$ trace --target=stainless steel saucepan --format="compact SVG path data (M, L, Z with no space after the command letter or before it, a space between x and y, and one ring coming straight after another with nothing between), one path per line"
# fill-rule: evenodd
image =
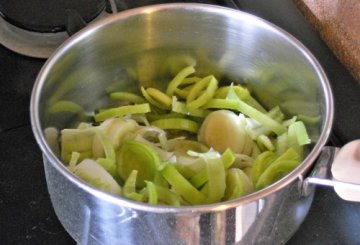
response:
M350 200L359 200L358 178L354 177L349 184L343 177L344 173L339 174L336 181L329 176L331 164L338 149L325 146L331 130L333 118L333 98L327 77L319 64L310 52L296 39L279 28L261 19L246 13L221 7L201 4L166 4L151 6L125 11L94 23L85 28L70 38L49 58L38 76L33 90L31 102L31 119L33 131L43 154L47 185L56 214L64 227L79 244L275 244L284 244L298 228L304 219L312 202L314 191L313 183L333 185L342 196ZM301 115L306 124L313 142L305 159L296 169L279 181L264 189L238 199L215 204L183 207L155 206L131 201L99 191L72 174L57 157L57 152L45 138L44 129L48 127L65 128L85 119L70 113L53 113L52 106L59 101L71 101L81 106L88 113L109 103L106 97L106 90L116 89L130 91L139 85L133 83L134 78L147 86L155 82L161 87L165 77L179 66L195 62L197 71L207 74L214 74L222 79L246 84L261 102L268 106L279 105L289 115ZM358 142L354 141L350 146L341 150L334 169L346 170L347 155L356 160ZM346 151L355 153L350 156Z

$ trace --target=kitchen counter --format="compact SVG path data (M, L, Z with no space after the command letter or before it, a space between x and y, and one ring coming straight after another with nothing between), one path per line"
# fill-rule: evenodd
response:
M0 113L0 243L5 245L22 244L50 244L69 245L75 243L60 224L51 205L46 186L41 153L32 134L29 117L29 105L31 89L44 60L25 57L14 53L0 45ZM322 65L329 78L333 90L335 102L335 120L332 134L329 144L339 146L351 140L360 138L360 112L360 85L337 59L321 39L317 33L307 22L291 1L275 0L269 1L249 0L240 2L239 6L243 10L261 17L283 28L296 37L310 49ZM314 244L324 244L328 245L337 244L347 245L360 244L360 204L342 201L331 188L317 188L313 204L308 215L300 228L288 242L287 245Z
M360 1L356 0L340 0L336 1L320 0L294 0L295 5L299 8L306 18L314 27L319 33L322 38L339 59L349 70L358 81L360 81Z

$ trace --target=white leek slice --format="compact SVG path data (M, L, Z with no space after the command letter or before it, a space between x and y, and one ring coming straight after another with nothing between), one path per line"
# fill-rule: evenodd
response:
M95 134L94 131L86 129L63 129L61 132L61 159L68 164L71 158L72 152L76 152L80 153L80 160L87 158L93 158L93 153L92 149L93 145L93 139Z
M157 127L151 126L140 127L135 133L136 135L140 135L141 136L145 139L151 142L156 143L158 143L155 141L158 141L163 149L167 150L167 141L166 132L162 129Z
M95 161L91 159L85 159L77 165L73 170L74 174L75 174L82 179L91 185L92 185L106 192L117 195L121 195L121 188L119 185L111 175L100 165Z
M230 111L226 110L219 110L211 113L206 117L200 128L198 135L198 140L208 146L213 148L218 151L222 153L229 147L233 152L238 153L242 153L245 145L247 134L244 127L236 114Z
M125 137L129 132L133 132L139 128L138 124L134 120L130 119L116 118L112 118L114 119L108 119L103 122L100 126L100 127L110 139L115 150L120 146L123 141Z

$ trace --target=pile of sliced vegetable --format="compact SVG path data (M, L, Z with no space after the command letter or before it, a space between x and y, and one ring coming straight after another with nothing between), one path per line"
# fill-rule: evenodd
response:
M138 94L127 92L113 92L109 95L111 99L121 101L121 107L102 109L95 113L93 123L82 122L76 129L62 129L60 139L61 144L60 151L61 158L72 172L84 180L104 191L130 199L147 203L179 206L184 205L195 205L219 202L237 198L268 186L292 171L304 159L304 146L311 142L303 122L297 120L296 116L286 119L279 106L267 110L251 95L246 87L236 84L221 86L214 76L197 77L193 66L188 66L180 71L169 83L165 92L153 87L141 87Z

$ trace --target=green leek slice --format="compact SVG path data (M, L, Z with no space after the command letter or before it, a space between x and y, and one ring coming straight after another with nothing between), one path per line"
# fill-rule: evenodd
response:
M130 174L126 180L123 187L123 194L126 198L127 196L127 195L131 193L136 192L136 183L137 175L138 171L136 170L132 170Z
M206 159L206 165L208 180L208 187L207 202L210 203L218 202L219 201L223 198L226 186L225 169L222 161L221 158L208 158L210 159Z
M205 202L206 200L206 196L195 188L196 187L192 186L190 182L179 173L173 165L169 163L165 165L161 172L163 176L180 196L181 196L188 202L192 204L200 204Z
M190 111L197 109L205 104L213 97L218 86L218 82L214 76L211 75L204 78L193 86L188 95L186 99L186 103L187 107Z
M242 169L247 167L251 167L253 163L254 159L254 157L243 154L241 154L235 153L234 156L235 156L235 160L231 166L231 167L240 168Z
M259 177L257 181L255 186L257 190L265 188L286 175L296 168L300 162L300 157L294 149L290 148L271 163Z
M157 89L153 88L147 88L146 90L147 94L151 97L156 101L160 103L166 107L167 108L169 108L170 107L172 102L171 97L170 97L164 93Z
M158 202L158 197L157 190L153 182L149 181L145 181L146 185L146 187L148 194L148 203L154 205L156 205Z
M180 97L181 98L186 99L190 91L190 90L186 88L187 89L178 89L178 87L175 91L176 96ZM190 89L190 86L189 87Z
M168 150L172 151L177 153L186 154L189 150L197 152L204 153L209 151L209 148L203 144L199 142L194 140L190 140L183 138L175 138L168 140Z
M126 198L137 201L141 201L145 198L144 197L141 193L137 193L136 190L136 186L137 172L138 174L137 170L133 170L128 177L125 182L122 191L123 189L123 194Z
M151 113L151 112L146 114L146 118L147 118L149 122L151 122L162 119L171 118L185 118L186 116L186 115L179 113L175 112L171 112L166 114L159 114Z
M153 181L155 176L157 167L160 165L160 158L157 152L145 143L133 140L129 140L124 142L120 148L117 155L117 170L120 177L125 181L133 170L137 170L138 172L136 182L136 186L140 188L145 186L145 180L149 181Z
M151 125L154 126L158 127L162 129L170 129L183 130L195 133L198 131L199 127L198 123L188 119L178 118L167 118L165 119L161 119L151 122Z
M219 88L214 96L215 98L224 99L229 96L229 92L231 94L235 91L236 97L230 96L234 98L231 99L241 100L260 111L264 113L266 113L266 111L262 105L255 99L252 97L248 89L243 87L240 85L233 85L232 83L232 85ZM232 90L233 92L230 92Z
M226 189L224 195L224 200L229 200L237 198L243 196L245 193L243 183L240 176L239 177L238 171L242 171L239 169L229 169L229 170L226 176Z
M277 135L276 144L276 151L277 155L280 155L284 153L288 147L288 133L286 132L282 134L278 136Z
M204 168L196 174L190 179L190 182L197 188L198 188L205 184L208 180L208 172L206 168ZM234 162L236 158L232 151L228 148L221 156L220 160L221 159L223 166L224 169L228 169ZM202 154L202 158L207 159L205 158L209 158L206 154Z
M231 168L227 171L226 180L226 188L224 196L224 200L229 200L241 197L242 196L253 191L253 188L252 183L249 178L241 169L235 168Z
M154 99L148 94L147 89L146 89L143 87L141 87L141 90L142 94L149 103L154 106L158 108L163 110L167 110L170 109L168 106L164 105L163 104L159 102Z
M138 114L146 113L151 111L150 107L148 103L144 103L144 104L131 105L121 106L120 107L103 110L95 115L94 118L96 122L100 122L110 118L119 117L121 117L125 115Z
M189 94L191 89L193 88L194 84L190 84L192 85L188 85L182 88L177 88L175 91L175 95L181 98L186 100L186 98L187 98ZM182 80L184 81L186 79ZM183 81L182 83L183 85Z
M101 157L97 159L97 162L103 166L112 176L116 176L116 156L114 148L109 137L107 137L103 131L99 129L94 127L87 130L93 130L95 133L94 141L93 144L98 140L104 152L106 158L101 158Z
M232 85L228 86L225 86L218 88L214 96L215 98L224 99L229 95L229 90L233 90L236 94L239 99L244 100L250 95L249 90L239 85Z
M274 151L275 149L275 147L268 136L264 135L259 135L257 138L257 142L259 145L259 143L263 145L267 150Z
M292 124L288 127L287 138L287 147L289 148L293 148L299 155L302 160L304 156L304 149L303 145L310 143L311 141L306 131L304 124L300 121L299 121Z
M115 177L116 175L116 168L115 161L111 159L105 158L100 158L96 159L97 164L98 163L105 169L113 176Z
M167 188L165 188L161 186L155 185L157 194L158 195L158 199L166 204L174 206L180 206L180 200L179 196Z
M51 106L50 105L49 111L50 113L67 112L73 113L78 115L80 120L86 120L87 118L86 112L85 111L83 107L72 101L62 100L55 103Z
M288 127L293 127L295 132L298 143L298 144L302 146L307 144L311 143L311 141L309 137L305 126L303 122L301 121L297 121L295 122Z
M182 201L180 196L173 191L168 188L161 186L157 185L159 184L154 183L154 185L156 192L158 204L164 204L174 206L180 206ZM149 202L149 190L146 188L145 187L142 191L145 197Z
M202 80L202 78L200 77L194 76L192 77L187 77L182 80L181 85L187 85L196 83Z
M110 94L110 98L113 99L127 101L136 104L141 104L146 102L146 100L142 97L133 93L127 92L113 92Z
M278 135L282 134L282 133L286 132L286 127L282 125L270 117L256 109L257 108L252 107L244 102L239 100L235 100L215 99L211 99L208 103L204 105L204 108L218 108L234 110L238 111L259 122L266 126Z
M173 95L172 104L172 111L186 115L191 116L199 117L203 118L207 116L211 111L199 108L191 110L187 107L186 103L178 101L176 97L174 96Z
M195 72L195 70L193 66L188 66L181 70L170 82L167 88L166 93L167 95L171 97L173 96L176 89L182 82L186 77Z
M276 154L273 152L269 151L265 151L256 157L252 165L251 174L251 178L254 185L255 185L258 180L260 176L267 168L276 158Z
M132 200L141 202L144 201L144 195L140 193L134 192L127 194L126 198L127 196L127 198Z

